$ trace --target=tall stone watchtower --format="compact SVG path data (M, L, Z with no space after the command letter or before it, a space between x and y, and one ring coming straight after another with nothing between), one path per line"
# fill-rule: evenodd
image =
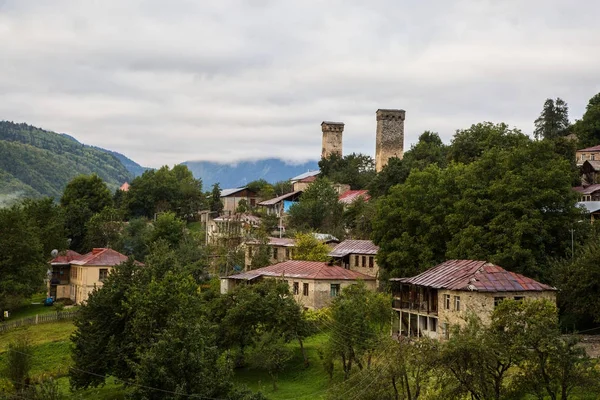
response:
M379 109L376 113L377 126L376 133L376 152L375 157L376 167L376 171L380 172L387 163L390 158L394 157L403 158L404 130L405 111L398 109Z
M342 136L344 128L344 123L338 122L333 122L323 121L321 125L322 129L322 158L328 158L331 154L336 153L341 157L342 155Z

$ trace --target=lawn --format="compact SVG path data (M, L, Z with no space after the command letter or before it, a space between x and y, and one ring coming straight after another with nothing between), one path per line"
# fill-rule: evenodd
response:
M45 306L43 303L46 298L46 293L41 293L33 296L31 298L24 302L22 306L12 312L9 318L5 321L12 321L23 318L35 316L37 314L45 314L55 312L56 308L53 306Z

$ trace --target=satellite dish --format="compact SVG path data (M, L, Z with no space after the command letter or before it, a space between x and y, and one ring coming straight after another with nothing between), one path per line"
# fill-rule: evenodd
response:
M54 258L58 256L58 252L59 253L57 249L53 249L51 252L51 256Z

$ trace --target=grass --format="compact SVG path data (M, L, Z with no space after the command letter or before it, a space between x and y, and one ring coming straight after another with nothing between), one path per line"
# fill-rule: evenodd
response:
M24 302L22 306L12 312L9 318L5 321L12 321L23 318L35 316L37 314L46 314L51 313L56 311L56 308L53 306L45 306L43 303L46 298L46 293L40 293L31 297L31 298Z
M254 391L260 391L272 400L288 399L293 398L298 400L307 399L323 399L330 384L329 379L322 366L318 353L318 349L325 345L327 334L319 334L306 339L304 344L310 364L306 369L303 363L303 358L297 342L289 343L294 349L295 353L286 370L278 376L278 390L274 392L271 378L266 371L247 368L238 369L235 374L235 382L245 385ZM335 377L336 382L338 377Z

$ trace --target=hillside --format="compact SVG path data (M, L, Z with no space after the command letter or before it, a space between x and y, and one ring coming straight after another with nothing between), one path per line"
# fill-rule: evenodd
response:
M115 189L123 183L132 179L133 175L116 156L105 150L85 145L69 136L43 130L23 123L19 124L6 121L0 121L0 206L9 204L21 198L30 197L49 196L55 198L59 198L65 185L74 177L81 174L90 174L95 173L103 179L111 189Z
M196 178L202 178L203 186L206 190L216 182L220 183L220 188L228 188L241 187L254 180L263 179L269 182L273 183L278 181L287 180L302 173L318 169L318 161L312 161L296 165L288 164L279 159L264 159L264 160L240 162L236 164L222 164L214 162L202 161L187 161L182 164L189 166L188 167Z

